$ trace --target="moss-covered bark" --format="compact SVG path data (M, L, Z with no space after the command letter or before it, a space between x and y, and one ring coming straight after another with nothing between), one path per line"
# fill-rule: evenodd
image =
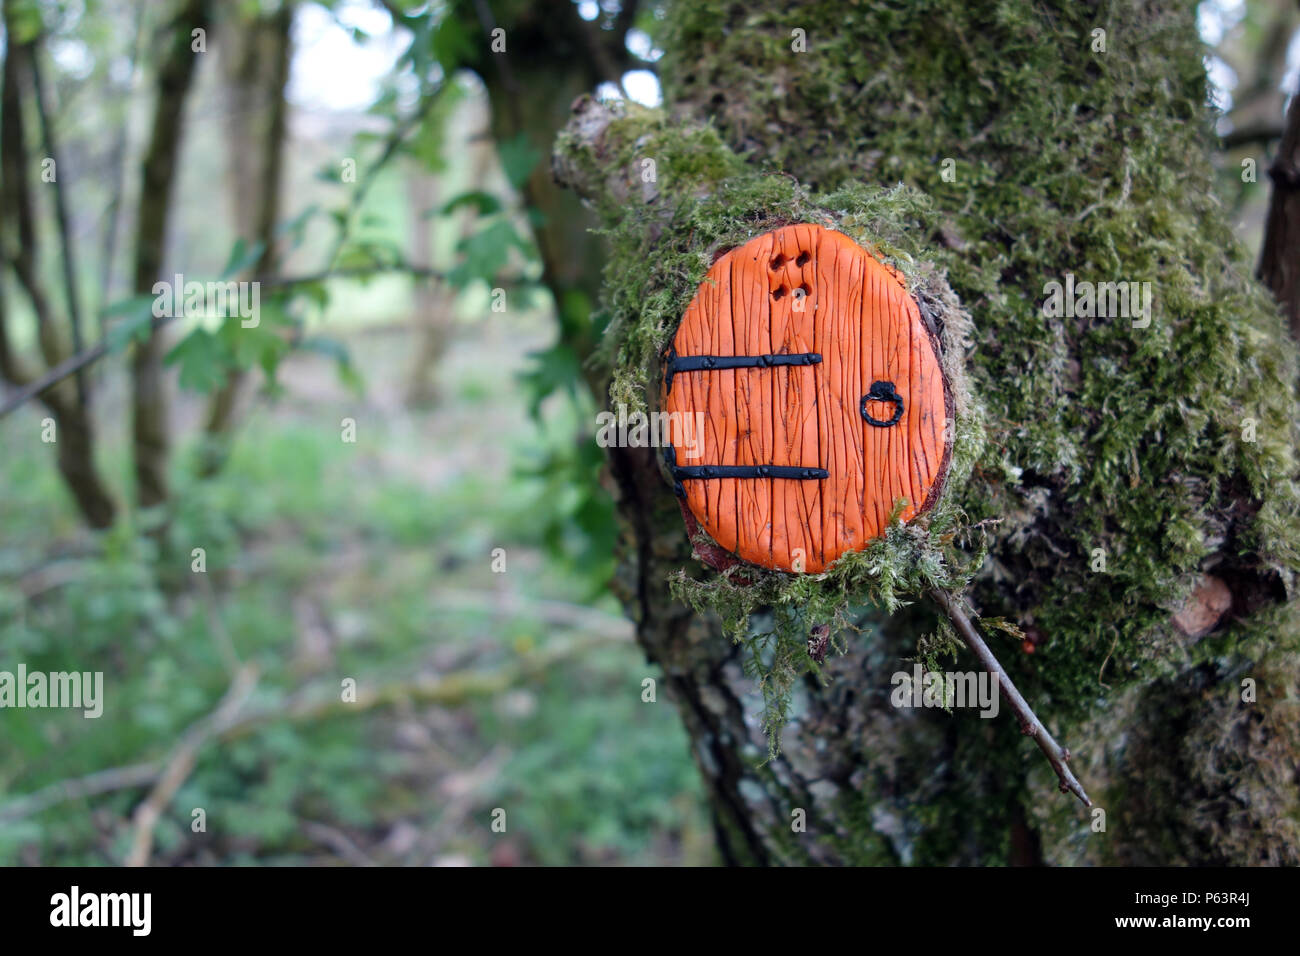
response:
M715 252L789 219L829 221L904 267L914 293L947 297L943 276L974 323L970 351L950 334L944 352L964 367L972 399L961 421L954 479L928 526L901 530L820 580L766 576L745 589L699 570L651 456L616 449L612 463L628 528L622 585L648 652L668 673L712 788L725 853L734 861L1069 862L1300 862L1300 808L1297 804L1296 621L1290 598L1298 566L1295 350L1266 291L1257 285L1210 189L1211 122L1192 10L1179 3L678 3L667 19L663 73L669 118L636 109L607 119L587 107L557 144L559 174L592 196L610 227L613 253L605 294L612 315L605 345L617 400L653 397L658 354ZM851 622L867 599L889 609L929 584L962 585L975 570L970 599L985 618L1007 617L1027 630L1034 654L1007 640L994 646L1042 717L1075 752L1075 769L1106 816L1106 830L1055 791L1055 778L1011 723L890 708L888 677L936 624L924 606L899 611L869 634L842 636L843 653L818 669L801 649L797 629L828 617ZM1047 282L1150 281L1154 299L1149 327L1125 318L1069 318L1044 309ZM782 756L762 766L756 691L741 674L741 653L767 653L758 672L796 687ZM751 618L744 645L728 646L714 622L669 599L670 579L680 594ZM657 182L648 191L635 175L645 157L656 160ZM790 812L807 810L808 833L791 833ZM943 652L943 640L922 642L921 656ZM1243 700L1242 680L1255 681L1256 698Z

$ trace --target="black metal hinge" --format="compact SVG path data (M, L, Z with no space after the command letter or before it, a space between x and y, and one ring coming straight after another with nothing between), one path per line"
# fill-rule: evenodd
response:
M818 480L830 477L828 470L817 467L764 465L716 465L680 466L676 464L676 449L671 445L664 448L664 459L674 480L674 489L678 497L685 497L683 480L708 480L732 478L761 479Z
M742 368L766 368L786 366L806 366L820 363L823 357L817 353L792 353L733 356L706 355L678 356L671 345L666 354L665 389L671 391L673 377L677 372L723 370Z

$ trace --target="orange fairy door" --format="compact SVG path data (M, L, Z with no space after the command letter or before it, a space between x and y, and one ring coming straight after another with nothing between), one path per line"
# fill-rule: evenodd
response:
M672 444L664 454L678 494L699 525L724 549L755 565L797 572L821 572L845 552L858 550L885 531L896 500L906 499L900 518L909 520L933 504L947 469L947 394L935 340L897 274L844 235L813 224L797 224L763 234L717 259L686 311L666 355L661 408L670 414ZM703 421L700 435L689 430L698 413ZM680 437L690 436L689 458Z

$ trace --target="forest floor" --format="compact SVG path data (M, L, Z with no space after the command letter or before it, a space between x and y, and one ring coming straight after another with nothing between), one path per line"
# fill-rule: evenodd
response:
M673 705L642 702L642 680L653 676L615 602L603 591L602 568L567 556L552 524L565 507L564 490L527 466L574 437L576 421L561 412L530 421L516 379L529 350L543 347L546 323L521 315L462 328L439 367L439 400L429 408L409 409L403 402L406 368L415 350L409 328L388 326L345 336L365 391L349 391L322 356L297 352L281 368L282 395L252 401L226 470L206 483L191 477L195 446L180 444L174 457L174 509L162 551L142 531L150 519L131 516L105 535L81 529L39 436L41 412L33 405L0 424L0 669L104 671L104 714L95 720L67 710L7 710L0 725L0 864L115 864L144 849L155 864L707 864L715 860L697 776ZM129 473L127 408L120 367L108 367L99 420L101 460L123 501ZM162 816L147 829L132 819L161 768L183 765L190 736L199 740L194 766L174 795L155 794ZM204 404L181 392L172 411L175 434L194 435ZM89 798L57 788L106 783L113 788ZM225 696L230 705L219 728L205 722ZM205 573L191 571L194 548L204 548ZM344 418L356 421L356 442L342 440ZM356 681L356 702L341 700L348 679ZM492 570L496 548L504 549L505 573Z

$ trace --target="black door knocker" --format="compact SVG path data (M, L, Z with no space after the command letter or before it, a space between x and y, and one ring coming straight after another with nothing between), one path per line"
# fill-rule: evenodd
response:
M863 418L873 426L888 427L897 424L901 419L904 409L903 399L897 392L893 383L889 381L874 381L868 393L862 397L860 408ZM895 412L889 420L878 420L868 412L868 401L887 401L895 403Z

